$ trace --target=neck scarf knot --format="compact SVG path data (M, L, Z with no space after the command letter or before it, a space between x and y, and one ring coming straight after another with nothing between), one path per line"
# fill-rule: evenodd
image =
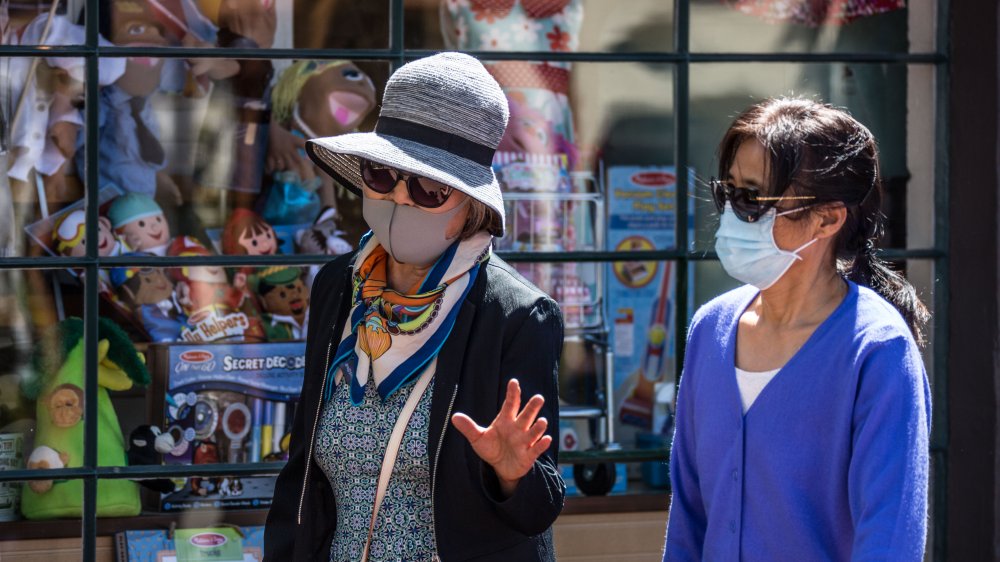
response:
M478 275L481 265L490 257L492 236L482 233L450 246L434 265L419 286L405 293L387 287L389 255L370 232L362 240L352 276L352 308L333 361L329 367L324 401L329 400L338 381L338 369L350 383L350 396L355 406L362 402L366 385L373 380L383 401L399 388L414 379L434 359L453 328L461 305Z

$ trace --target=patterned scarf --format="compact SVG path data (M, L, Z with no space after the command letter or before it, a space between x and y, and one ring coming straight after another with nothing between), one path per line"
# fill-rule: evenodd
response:
M373 380L383 401L399 388L415 378L435 358L452 330L462 303L472 286L483 263L491 256L492 235L480 233L467 240L455 243L438 259L414 294L405 294L388 287L388 254L370 231L362 238L352 278L352 309L333 360L328 371L324 401L330 400L340 372L350 381L350 397L355 406L362 402L366 385Z

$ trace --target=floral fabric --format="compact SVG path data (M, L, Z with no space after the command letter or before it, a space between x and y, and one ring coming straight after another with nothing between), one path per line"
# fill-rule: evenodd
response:
M374 385L366 385L362 404L352 405L348 384L337 384L332 397L323 408L314 457L332 485L337 508L337 526L330 554L331 562L354 562L360 559L369 529L383 456L395 423L414 385L412 381L382 401ZM428 436L433 378L409 420L383 502L379 509L369 554L369 560L431 561L436 553L428 444Z

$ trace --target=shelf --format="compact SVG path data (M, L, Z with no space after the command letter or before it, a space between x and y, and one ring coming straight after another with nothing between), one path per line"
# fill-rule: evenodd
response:
M168 528L173 524L185 527L206 527L225 523L243 526L263 525L267 515L267 509L222 511L210 510L166 514L162 513L146 513L133 517L111 518L97 518L97 536L110 536L117 532L128 530ZM669 496L666 492L644 489L636 482L637 489L632 493L587 497L574 496L566 498L562 515L663 511L668 510ZM81 533L80 521L71 519L31 521L24 520L0 523L0 541L17 540L70 538L79 537Z
M559 452L559 464L571 464L602 463L606 462L625 463L655 461L667 462L669 458L670 448L656 448L654 449L634 449L604 450L598 449L592 450Z

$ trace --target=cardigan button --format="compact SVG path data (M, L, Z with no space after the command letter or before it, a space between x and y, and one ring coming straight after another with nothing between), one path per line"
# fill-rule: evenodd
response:
M735 533L736 531L736 522L735 520L731 520L730 523L730 529L732 533Z
M738 481L738 470L735 470L735 468L732 472L733 481L736 482Z

